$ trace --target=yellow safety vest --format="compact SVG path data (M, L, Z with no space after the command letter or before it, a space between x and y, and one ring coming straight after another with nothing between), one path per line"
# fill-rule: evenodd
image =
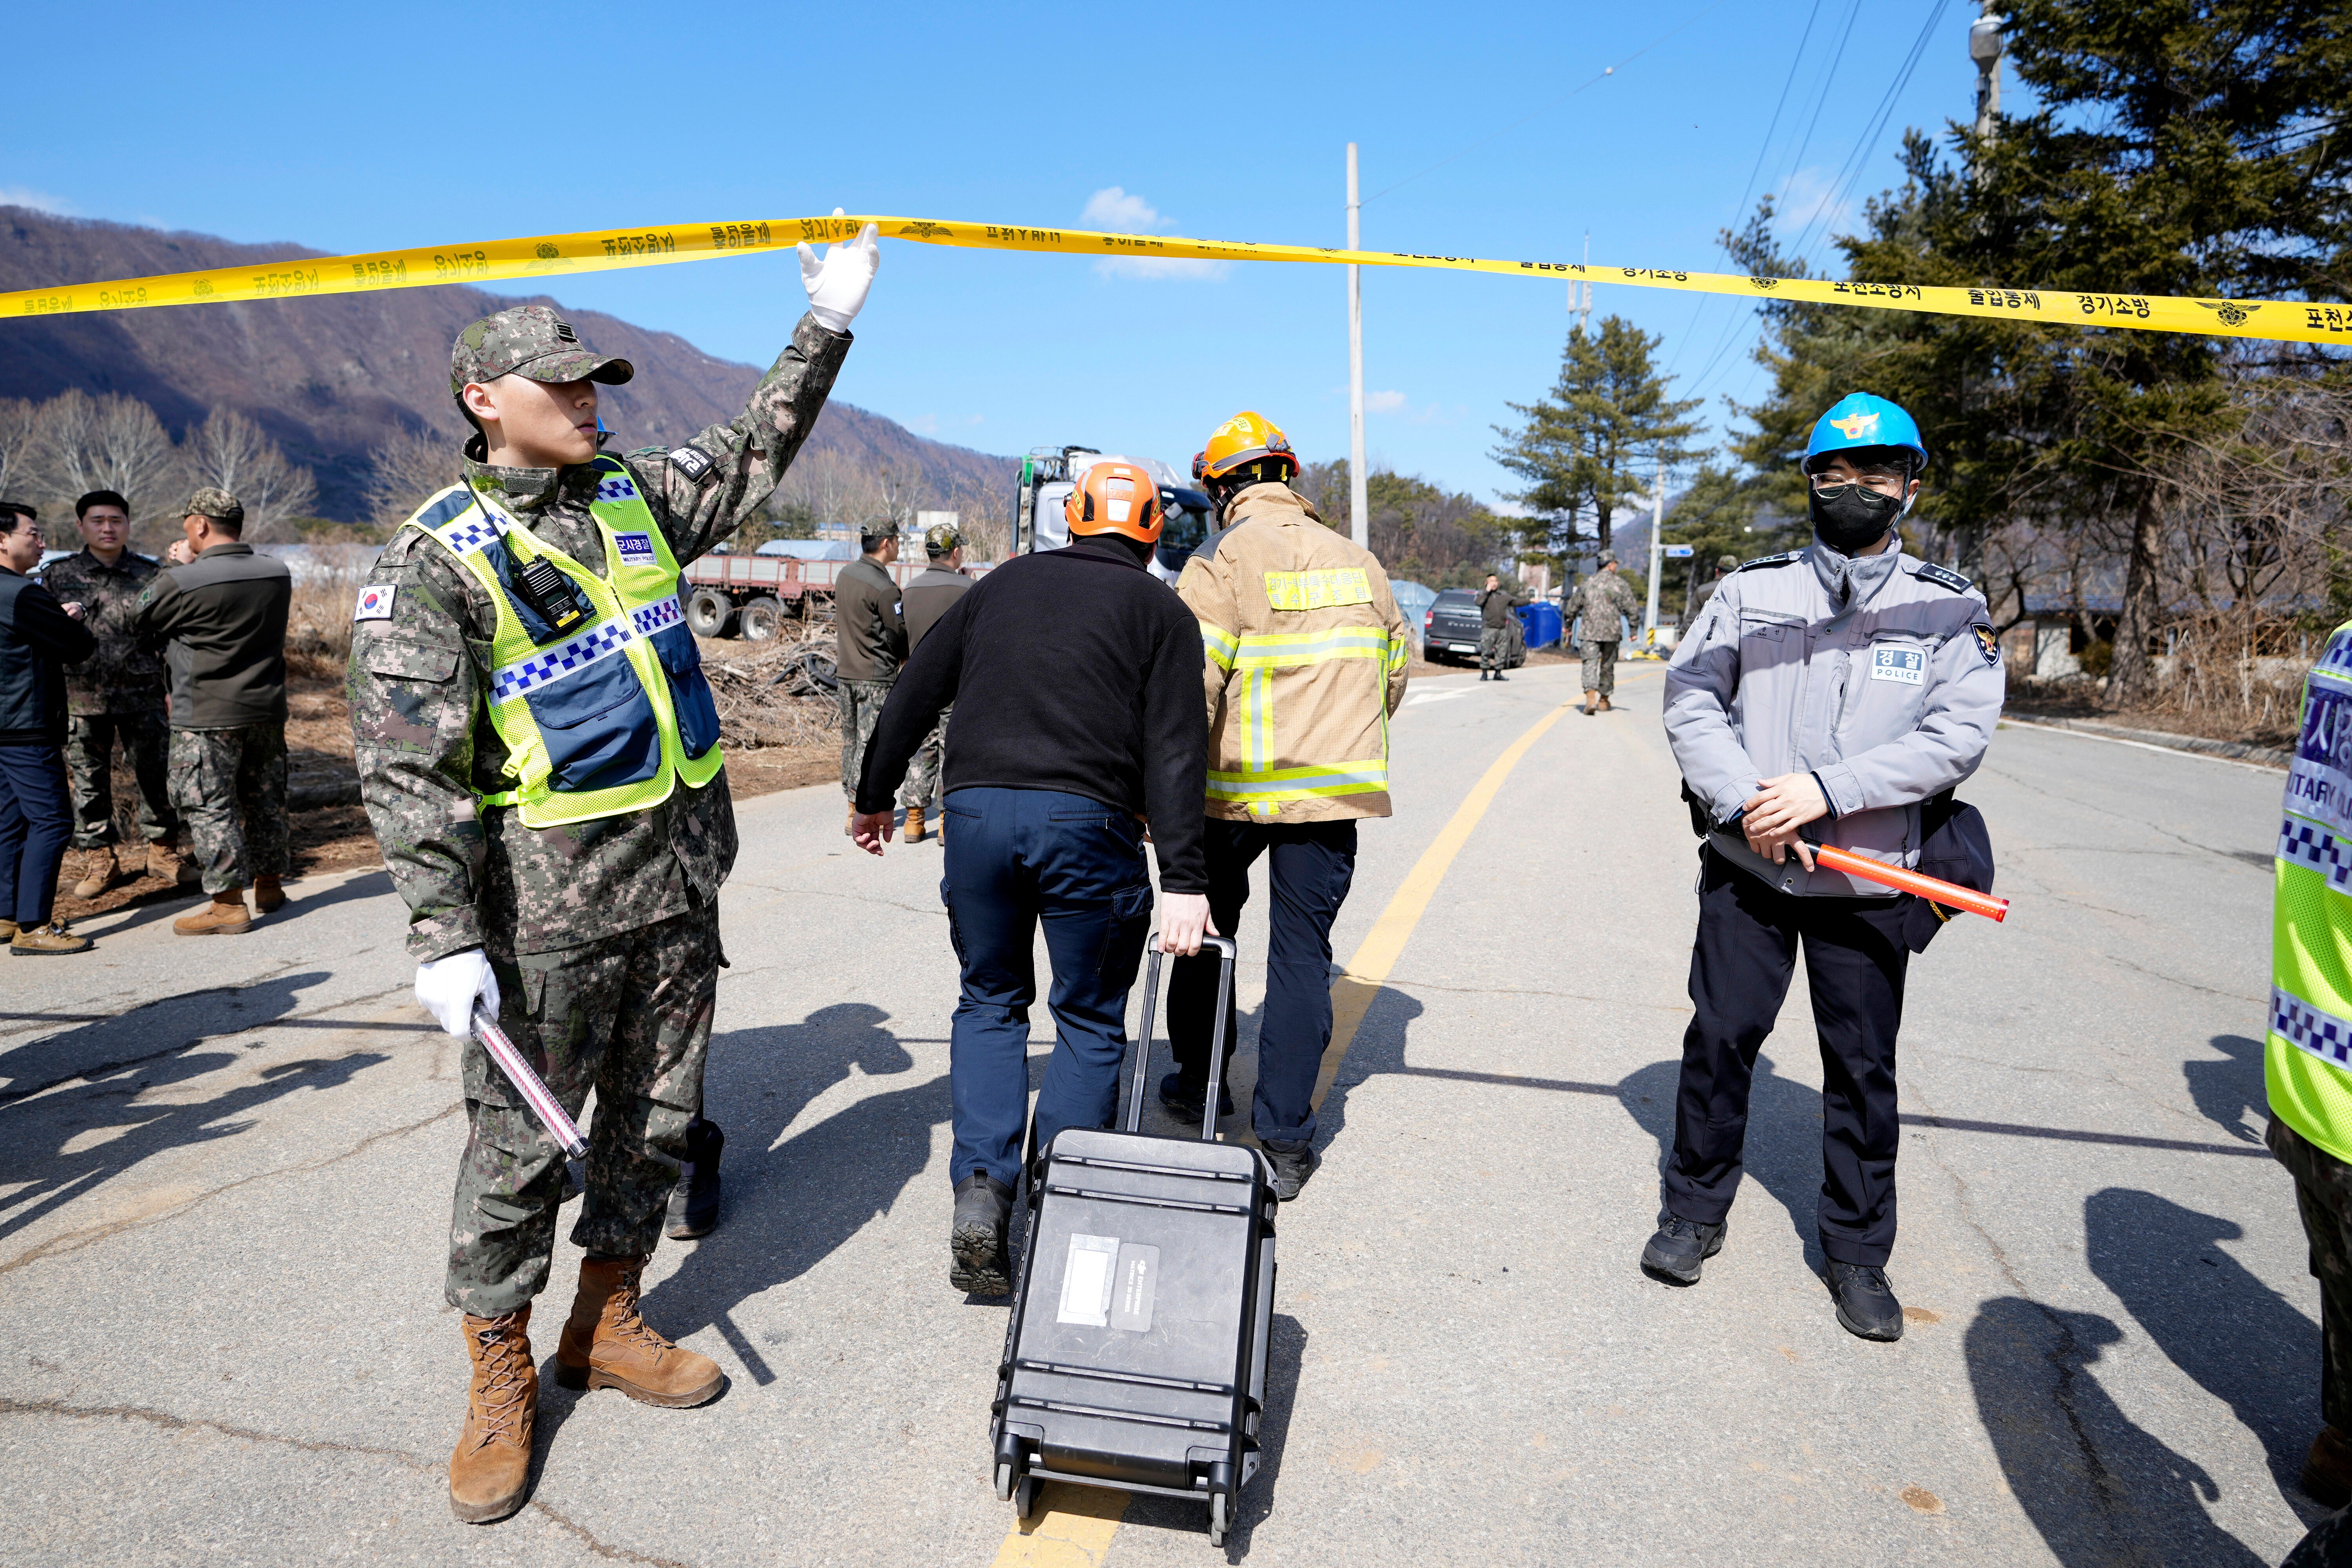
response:
M491 722L508 752L505 770L517 787L481 797L483 805L516 805L525 826L539 828L646 810L667 799L681 778L690 788L707 784L722 767L716 708L680 605L680 569L626 468L614 458L598 457L592 511L604 546L607 576L601 576L546 542L462 483L439 493L405 521L438 542L481 584L498 611L486 700ZM551 624L519 584L522 574L541 560L559 570L579 600L563 612L579 617L562 628Z
M2273 1112L2314 1143L2341 1160L2352 1162L2352 622L2333 632L2325 652L2306 679L2298 742L2284 794L2284 820L2274 861L2273 976L2265 1053L2266 1092Z

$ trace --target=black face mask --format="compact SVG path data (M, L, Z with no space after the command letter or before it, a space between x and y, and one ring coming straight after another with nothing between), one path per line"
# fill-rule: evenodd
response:
M1809 517L1818 535L1832 548L1849 555L1884 537L1900 517L1905 504L1900 498L1882 495L1854 483L1833 488L1830 495L1813 489L1809 498Z

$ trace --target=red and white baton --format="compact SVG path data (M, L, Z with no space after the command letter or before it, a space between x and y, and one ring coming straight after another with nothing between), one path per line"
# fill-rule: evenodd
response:
M584 1158L588 1149L577 1128L554 1096L499 1026L487 1007L477 998L471 1018L472 1026L488 1051L534 1112L572 1158Z
M2011 900L1826 846L1812 846L1816 864L1897 890L1911 893L1937 904L1978 914L1998 922L2004 921Z

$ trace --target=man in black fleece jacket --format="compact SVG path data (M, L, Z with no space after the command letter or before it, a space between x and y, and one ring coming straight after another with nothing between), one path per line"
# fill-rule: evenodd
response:
M1036 997L1032 943L1041 919L1053 966L1057 1042L1035 1108L1038 1148L1065 1128L1109 1126L1125 1049L1124 1015L1151 915L1152 892L1141 850L1147 818L1160 870L1162 951L1193 954L1208 924L1203 832L1207 733L1201 701L1203 654L1198 620L1171 590L1144 569L1163 521L1156 484L1140 468L1107 461L1089 468L1066 507L1074 544L1000 566L958 599L924 638L895 686L866 752L852 827L858 846L878 856L891 833L893 799L911 756L951 702L945 779L945 899L961 972L961 995L950 1026L953 1118L951 1284L977 1295L1003 1295L1012 1289L1005 1236L1027 1113L1027 1009Z
M57 882L71 825L62 751L67 731L67 700L62 666L87 658L97 646L79 604L62 605L29 574L40 563L44 543L33 507L0 500L0 924L16 955L65 954L87 950L91 944L52 920Z

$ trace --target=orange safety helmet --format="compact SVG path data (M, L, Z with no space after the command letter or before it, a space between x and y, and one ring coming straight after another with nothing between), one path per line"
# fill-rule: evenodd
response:
M1269 420L1255 412L1244 411L1219 426L1213 433L1204 450L1194 458L1192 472L1196 481L1220 480L1244 468L1259 464L1258 479L1295 478L1300 466L1284 433Z
M1071 537L1107 532L1119 533L1146 543L1157 543L1164 525L1164 512L1156 481L1139 468L1114 461L1100 461L1088 468L1065 500L1065 516Z

